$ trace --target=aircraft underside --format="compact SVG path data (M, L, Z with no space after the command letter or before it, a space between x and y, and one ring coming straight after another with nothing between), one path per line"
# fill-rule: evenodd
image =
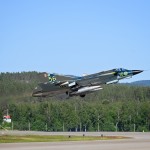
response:
M131 77L144 71L140 70L129 70L121 68L117 69L114 69L93 74L84 76L82 77L58 75L56 74L44 74L44 77L49 81L42 83L40 83L39 86L34 89L32 96L37 97L45 97L63 95L61 94L68 96L66 97L79 96L84 97L86 94L101 90L102 88L103 90L102 85L114 84L119 82L119 80L120 80Z

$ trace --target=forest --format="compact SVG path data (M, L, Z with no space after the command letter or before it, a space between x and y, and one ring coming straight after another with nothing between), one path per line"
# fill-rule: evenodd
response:
M6 127L15 130L24 130L47 131L121 131L144 132L150 131L150 87L148 87L124 84L120 84L110 85L104 86L104 89L94 93L86 95L85 98L74 97L67 99L58 99L54 97L44 98L38 98L32 97L32 92L36 85L40 82L39 73L37 72L19 72L17 73L0 73L0 125L5 128ZM9 124L3 122L3 115L6 115L7 108L9 110L9 114L13 122Z

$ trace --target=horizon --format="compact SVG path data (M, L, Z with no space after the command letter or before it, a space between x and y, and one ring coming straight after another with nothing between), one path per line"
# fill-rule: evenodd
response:
M0 42L1 40L0 49L0 72L21 72L25 71L50 72L55 72L61 74L70 74L80 76L85 73L90 74L115 68L124 68L132 70L150 70L150 64L149 57L150 55L150 19L150 1L146 0L145 1L135 0L120 1L118 0L113 1L109 0L104 1L100 0L90 1L89 0L75 1L75 2L67 0L62 1L60 0L53 1L49 0L39 1L41 0L23 1L16 0L12 1L0 1ZM145 71L131 79L129 81L146 80L150 80L150 71Z
M131 79L136 76L131 76L131 78L124 78L123 80L119 80L118 84L119 83L131 83L141 81L150 81L149 79L145 80L147 79L143 80L145 79L131 81L129 80ZM22 71L20 72L0 72L0 74L5 73L3 74L9 73L13 73L11 74L15 73L13 74L17 73L21 73L19 74L26 72L24 73L33 72L42 73L44 72L32 71ZM54 71L52 74L61 75L72 76L77 77L81 77L85 74L83 74L79 76L74 75L70 74L66 74L54 73ZM48 71L47 73L49 73ZM89 75L88 73L87 75Z

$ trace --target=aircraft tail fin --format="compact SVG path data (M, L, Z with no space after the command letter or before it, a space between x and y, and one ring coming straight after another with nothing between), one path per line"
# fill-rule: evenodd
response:
M54 73L50 73L42 72L44 73L40 73L41 81L42 82L48 82L53 83L57 81L59 82L60 81L65 81L72 80L76 78L75 76L67 75L62 75Z
M56 81L56 77L55 74L51 73L48 73L44 72L40 74L42 81L47 82L48 82L52 83Z

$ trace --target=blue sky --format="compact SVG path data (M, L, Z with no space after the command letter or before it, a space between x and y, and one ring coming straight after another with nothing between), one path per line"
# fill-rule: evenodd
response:
M66 74L82 75L84 73L93 73L109 69L121 67L129 69L135 69L150 70L150 0L91 0L28 0L23 1L17 0L0 0L0 72L40 71L39 72L45 71ZM143 73L138 75L129 81L150 79L150 71L146 71Z

